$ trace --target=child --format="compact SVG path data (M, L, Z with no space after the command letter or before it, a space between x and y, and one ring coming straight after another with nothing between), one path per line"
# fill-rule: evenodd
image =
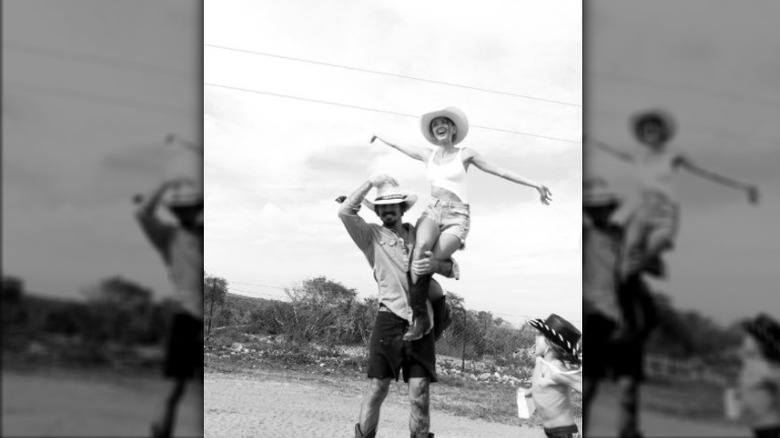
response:
M742 419L752 428L754 436L758 438L780 438L780 324L765 314L745 323L743 327L746 333L741 350L742 368L739 376L737 392L737 402Z
M466 174L470 164L485 172L537 190L542 203L546 205L551 201L551 192L546 186L529 181L516 173L503 168L471 149L455 147L467 134L469 125L465 114L457 108L450 107L443 110L429 113L421 116L421 129L424 137L437 147L432 149L422 147L399 145L376 135L372 137L371 144L377 139L416 160L426 163L427 169L426 175L431 185L431 202L418 222L416 240L412 260L422 259L427 251L431 251L437 260L449 260L454 252L465 247L465 242L470 226L470 212L467 195ZM410 303L413 310L413 322L403 339L407 341L420 340L429 326L426 305L428 286L431 275L418 276L410 272Z
M671 176L680 169L685 169L693 174L724 185L746 192L751 203L756 203L758 199L758 189L754 186L731 179L702 168L693 162L688 155L667 146L675 132L675 123L672 117L663 111L655 110L640 113L632 119L631 124L637 139L643 147L642 151L631 153L618 150L598 141L592 142L592 145L622 160L633 164L639 187L638 198L632 203L626 203L615 215L615 220L628 224L626 231L623 262L619 274L624 278L646 269L647 265L657 261L662 252L673 248L679 222L679 207L671 185Z
M554 313L546 320L536 319L529 324L538 330L535 348L536 363L531 382L531 393L536 410L541 416L546 436L552 438L576 438L580 435L571 410L570 388L582 394L582 370L570 366L581 364L579 343L582 333L569 322Z

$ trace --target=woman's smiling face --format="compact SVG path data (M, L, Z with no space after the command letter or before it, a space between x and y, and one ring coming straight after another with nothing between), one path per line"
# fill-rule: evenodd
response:
M431 121L430 126L431 132L436 140L440 143L444 142L447 139L452 139L455 134L457 129L454 123L449 119L445 117L437 117Z

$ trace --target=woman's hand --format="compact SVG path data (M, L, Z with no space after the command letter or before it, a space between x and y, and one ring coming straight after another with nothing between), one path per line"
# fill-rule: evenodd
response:
M758 187L754 186L749 186L747 189L748 199L750 203L755 205L758 204L759 200L759 192Z
M376 133L375 132L371 138L370 143L372 144L377 140L387 143L379 134Z
M536 188L539 193L541 202L545 205L549 205L552 200L552 194L548 187L544 186L545 185L540 185Z

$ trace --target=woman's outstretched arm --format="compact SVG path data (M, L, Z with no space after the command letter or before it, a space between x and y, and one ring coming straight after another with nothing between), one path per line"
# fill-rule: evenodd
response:
M607 153L618 159L628 162L633 162L635 159L633 155L628 152L622 151L610 145L595 139L585 139L585 145L588 146L594 147Z
M500 177L518 184L534 188L539 192L542 204L548 205L552 199L552 194L549 189L545 185L529 180L510 170L500 167L477 152L469 149L470 153L469 159L471 163L484 172Z
M430 155L431 151L425 148L413 146L402 145L396 142L377 135L371 137L370 143L374 143L377 139L391 147L396 149L410 157L417 160L422 161L427 161Z
M704 168L695 163L687 156L681 155L678 159L678 165L682 168L687 169L690 173L711 181L746 192L748 199L751 204L757 204L759 194L758 189L756 186L735 180Z

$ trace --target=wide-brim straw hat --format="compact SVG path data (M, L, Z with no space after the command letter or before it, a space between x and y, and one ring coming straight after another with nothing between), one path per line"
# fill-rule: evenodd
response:
M421 116L421 129L424 136L429 142L437 145L439 144L430 129L431 122L438 117L444 117L449 119L456 125L456 133L452 144L455 145L462 141L466 136L468 132L469 126L468 120L464 112L455 107L449 107L441 110L428 113Z
M373 211L377 205L381 205L402 204L404 211L408 210L416 203L418 199L417 195L407 193L403 191L397 186L391 183L387 182L377 187L377 191L376 196L373 202L365 199L362 202L365 206Z
M598 178L591 178L583 181L583 207L598 207L616 205L620 204L622 200L621 196L611 189L605 179Z
M664 141L668 141L676 134L677 124L675 118L667 111L663 109L650 109L635 114L631 119L631 126L635 134L638 135L643 124L647 122L655 122L659 124L664 134Z
M203 195L201 191L190 185L181 185L169 191L163 201L164 205L170 209L200 206L203 206Z
M531 326L537 329L550 341L567 351L575 358L579 358L580 349L579 344L581 337L581 332L572 324L563 318L556 314L551 314L546 320L536 319L529 322Z
M768 359L775 362L780 362L780 323L769 316L765 314L760 314L755 318L743 323L743 327L762 347L762 351L766 352Z

